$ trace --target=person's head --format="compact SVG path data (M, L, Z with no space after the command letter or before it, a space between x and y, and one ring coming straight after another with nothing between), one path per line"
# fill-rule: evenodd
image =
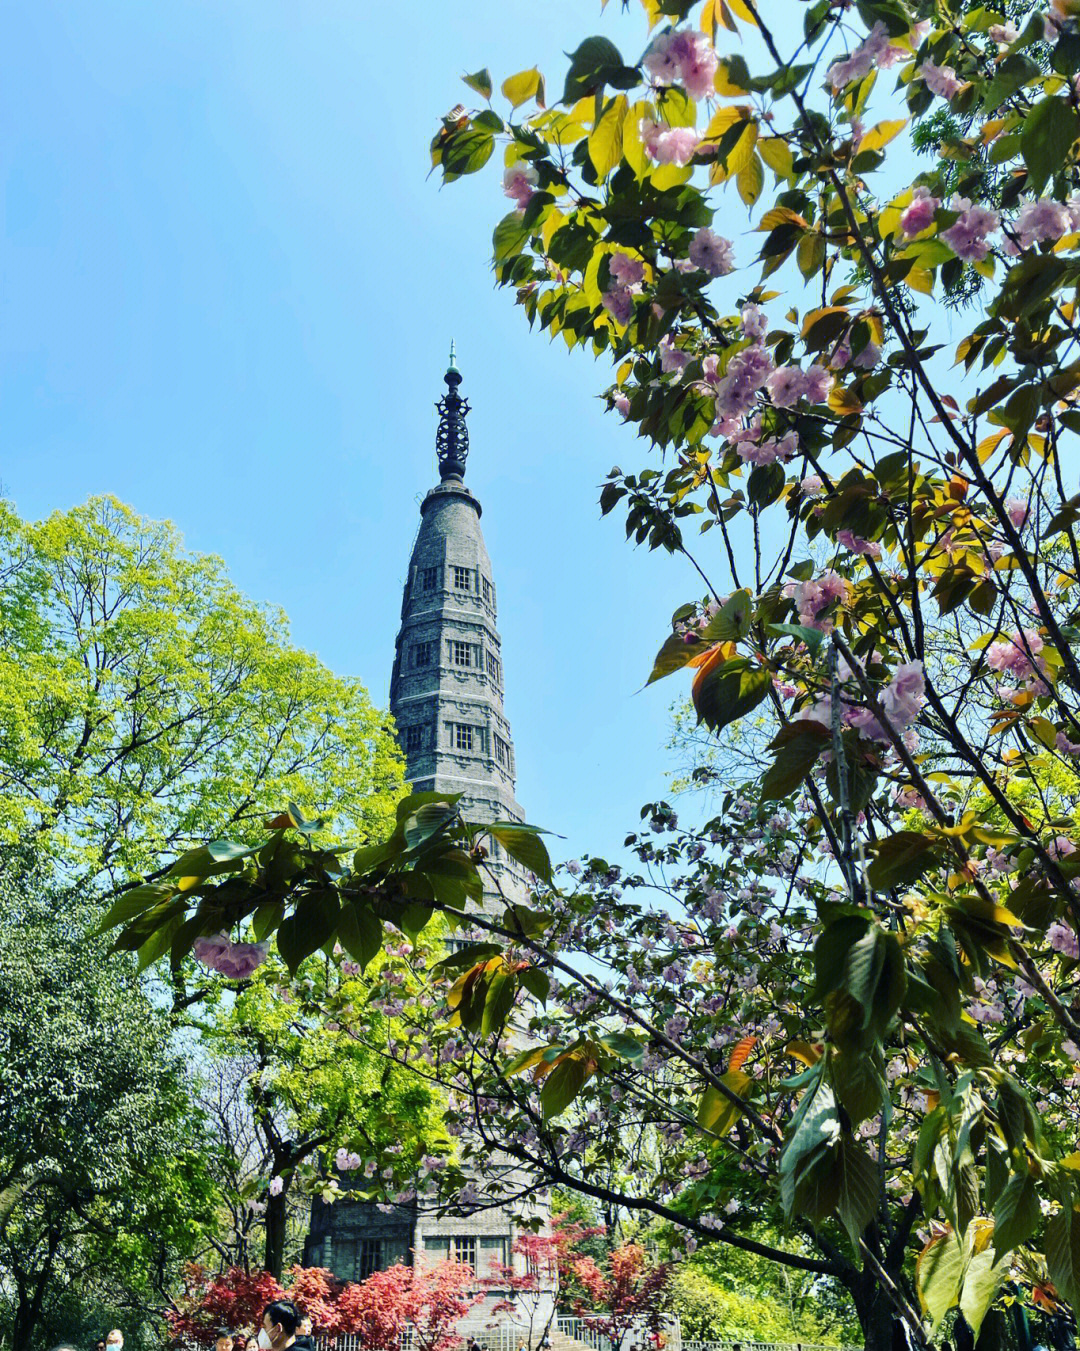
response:
M217 1331L215 1337L214 1345L215 1351L234 1351L235 1343L230 1331L226 1328L221 1327Z
M297 1332L304 1335L311 1335L312 1331L312 1321L309 1315L303 1313L299 1320Z
M233 1336L233 1351L246 1351L250 1339L245 1333L239 1332Z
M105 1351L105 1342L104 1338L96 1340L95 1347L95 1351Z
M278 1351L291 1344L295 1337L299 1321L299 1314L292 1301L285 1299L274 1301L267 1305L263 1314L259 1338L259 1344L263 1351Z
M124 1340L122 1332L118 1329L113 1329L109 1331L105 1340L106 1351L122 1351Z

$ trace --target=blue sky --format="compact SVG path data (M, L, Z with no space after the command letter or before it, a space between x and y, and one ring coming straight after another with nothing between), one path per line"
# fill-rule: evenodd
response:
M488 260L491 228L507 207L495 169L443 190L427 173L427 146L442 112L468 95L459 74L488 64L497 80L537 61L555 86L566 71L562 50L592 30L612 35L635 57L646 40L643 20L568 0L404 7L320 0L187 0L174 7L122 0L5 3L0 74L6 202L3 259L2 485L25 516L36 518L104 491L180 526L190 547L223 555L239 587L288 611L296 641L385 700L403 577L422 493L434 482L434 408L453 335L472 406L469 482L480 497L500 595L509 710L517 745L519 796L530 818L567 835L566 852L613 852L644 801L662 792L672 683L638 694L673 608L699 591L684 564L629 548L618 519L598 522L597 487L613 463L641 463L641 449L594 396L609 380L605 367L530 332L508 294L494 291Z

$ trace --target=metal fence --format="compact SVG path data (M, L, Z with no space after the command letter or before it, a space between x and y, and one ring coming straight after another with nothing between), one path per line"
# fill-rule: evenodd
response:
M862 1346L852 1345L813 1343L782 1343L753 1341L715 1340L685 1340L682 1344L682 1351L863 1351Z

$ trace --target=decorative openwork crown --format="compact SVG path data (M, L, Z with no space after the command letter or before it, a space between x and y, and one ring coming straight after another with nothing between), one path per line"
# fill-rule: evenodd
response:
M457 391L463 377L456 366L454 346L452 342L449 366L444 377L448 392L436 404L440 417L436 440L436 447L442 480L463 478L469 449L468 429L465 420L470 405Z

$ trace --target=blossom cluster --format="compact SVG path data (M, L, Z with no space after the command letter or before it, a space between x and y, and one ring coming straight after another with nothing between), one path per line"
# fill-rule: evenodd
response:
M699 101L714 94L714 78L719 64L713 45L704 33L691 30L669 30L656 38L645 55L642 64L655 85L669 85L680 81L691 99Z
M194 956L204 966L232 980L246 980L265 962L268 951L268 943L238 942L232 940L227 932L222 931L215 935L197 938L193 945Z
M878 20L867 36L848 56L833 63L828 69L827 78L833 90L838 92L853 81L865 78L873 67L887 68L912 54L908 48L891 43L884 23ZM914 28L911 36L913 45L918 45L929 26L925 21Z
M602 296L602 303L618 324L625 326L634 314L634 297L640 293L644 274L644 263L623 252L615 252L609 259L609 271L611 282L609 288Z
M700 146L700 139L694 129L689 127L672 127L649 118L643 118L639 125L641 140L647 155L658 164L674 164L681 167L689 163Z

